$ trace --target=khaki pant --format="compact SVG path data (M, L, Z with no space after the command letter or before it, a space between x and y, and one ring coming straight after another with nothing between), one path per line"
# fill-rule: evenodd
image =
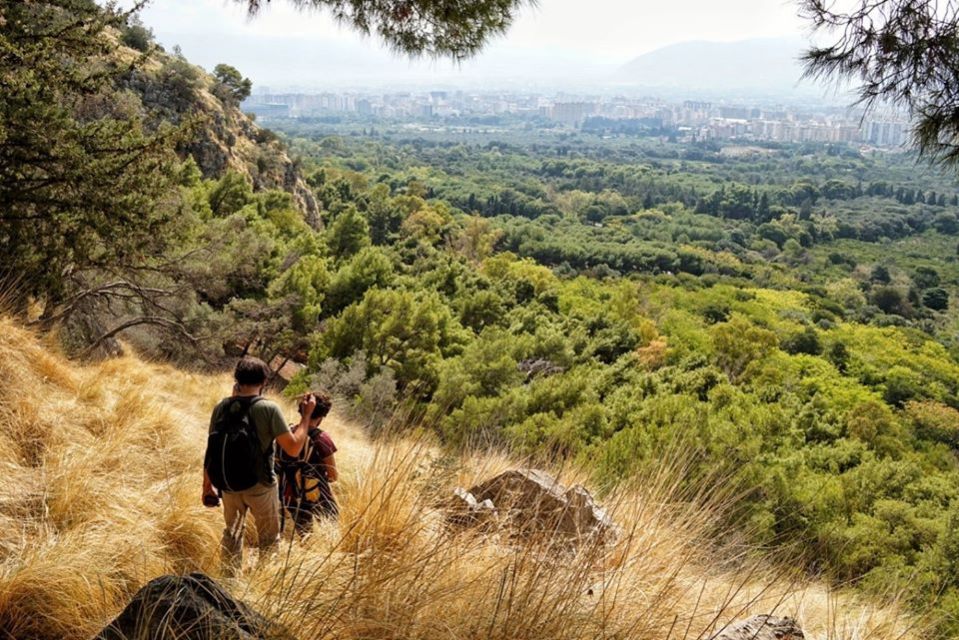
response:
M242 565L242 558L245 518L247 511L252 513L258 536L258 546L262 555L276 547L279 541L280 527L280 506L277 488L273 485L259 484L250 489L238 492L224 492L222 496L225 524L221 545L223 552L224 569L230 574L234 574Z

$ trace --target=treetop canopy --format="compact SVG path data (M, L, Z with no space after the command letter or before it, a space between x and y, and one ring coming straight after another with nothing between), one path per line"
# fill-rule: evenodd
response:
M504 33L510 27L520 6L524 4L534 4L533 0L288 0L301 9L328 10L337 21L365 35L376 33L395 51L411 56L449 57L455 60L463 60L477 53L491 38ZM256 14L268 0L234 0L246 5L252 15Z

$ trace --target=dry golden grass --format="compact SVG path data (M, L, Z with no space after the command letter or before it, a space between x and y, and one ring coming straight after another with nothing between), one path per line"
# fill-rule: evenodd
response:
M300 638L459 640L465 638L509 639L602 638L662 640L708 638L730 620L764 612L796 616L811 638L835 640L887 640L922 637L918 623L894 605L877 606L807 581L726 537L713 536L721 511L708 500L677 500L673 483L677 474L667 466L643 483L608 498L607 507L625 530L621 540L607 549L596 545L564 553L546 539L519 545L500 535L448 531L435 505L456 485L466 486L517 463L499 454L449 459L424 442L369 443L358 430L334 418L328 426L339 447L341 521L319 527L305 542L287 538L278 554L257 564L249 557L241 577L227 584L234 594L286 625ZM128 357L88 367L75 366L14 322L0 319L0 378L6 385L0 400L0 638L87 639L117 614L140 585L163 573L201 570L219 578L220 512L200 506L200 469L209 410L231 384L226 377L198 376ZM563 481L578 480L574 471L564 471Z

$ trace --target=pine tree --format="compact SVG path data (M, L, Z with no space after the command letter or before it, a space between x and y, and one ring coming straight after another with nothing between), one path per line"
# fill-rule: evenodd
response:
M234 67L230 65L221 63L215 66L214 71L214 76L217 80L217 84L214 88L213 92L219 98L224 101L235 105L240 103L250 95L252 87L252 81L248 78L244 78L240 72Z
M54 303L68 294L71 280L87 269L105 266L119 268L161 251L168 239L174 212L158 203L174 187L176 132L164 127L152 133L140 113L106 107L128 69L113 56L116 45L108 31L124 26L127 15L110 12L87 0L49 0L0 4L0 142L0 243L5 249L4 268L17 277L20 290Z
M771 219L769 198L767 193L763 192L760 197L757 209L757 219L761 222L767 222Z
M524 2L520 0L474 0L467 2L438 2L434 0L407 0L403 2L379 2L371 0L289 0L298 7L327 10L340 22L364 34L376 33L390 47L399 52L414 56L423 55L461 60L476 54L492 37L503 34L512 23L517 10ZM264 0L234 0L247 6L250 13L256 15Z
M952 2L931 2L927 0L856 0L850 3L835 3L824 0L800 0L801 12L816 30L835 37L832 43L810 49L804 56L807 76L852 82L858 86L859 103L868 108L882 104L904 107L917 117L913 138L921 153L932 160L950 165L959 165L959 66L955 63L959 55L959 4Z
M331 252L339 260L350 257L370 244L369 226L365 218L359 214L354 205L349 205L344 211L340 213L330 227L327 233L327 242Z

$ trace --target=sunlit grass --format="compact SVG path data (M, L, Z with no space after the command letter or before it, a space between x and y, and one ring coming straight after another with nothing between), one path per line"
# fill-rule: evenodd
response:
M629 489L614 491L604 502L623 532L615 544L564 548L546 535L520 544L503 532L483 533L449 530L438 507L454 486L467 486L517 464L502 454L443 457L431 442L396 439L371 445L359 430L333 418L327 426L338 445L342 479L336 487L343 514L339 523L323 523L305 542L287 537L278 554L259 563L249 552L244 572L228 589L302 638L506 639L605 638L666 639L707 638L732 620L760 613L797 616L809 637L833 640L919 638L916 622L893 604L877 606L834 592L759 554L721 526L728 499L706 490L699 496L679 495L680 467L666 464ZM209 410L229 386L228 378L194 375L127 357L88 367L75 366L44 347L36 336L0 319L0 375L6 386L0 411L0 638L88 639L117 614L138 588L159 574L199 570L219 578L220 512L200 506L200 469ZM585 475L573 469L556 469L565 483L582 481Z

